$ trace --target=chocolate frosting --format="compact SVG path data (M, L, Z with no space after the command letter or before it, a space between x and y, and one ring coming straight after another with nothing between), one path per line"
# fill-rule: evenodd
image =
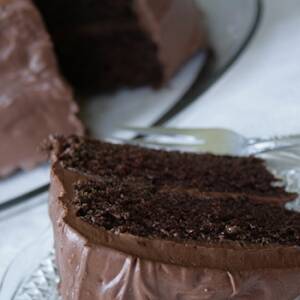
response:
M69 134L74 133L83 134L83 126L76 116L78 110L77 106L73 101L73 92L59 74L50 39L45 30L41 17L30 0L0 0L0 7L0 136L1 141L0 154L0 176L5 176L18 169L28 169L45 160L45 156L38 152L38 145L51 133Z
M134 6L139 18L141 24L147 32L151 35L153 40L158 44L159 58L163 66L164 78L165 82L181 67L183 63L197 51L207 47L207 40L206 31L204 23L204 18L194 0L162 0L158 1L148 0L134 0Z
M96 179L91 176L83 175L77 172L64 169L54 154L53 161L50 197L50 215L54 226L55 244L58 268L61 278L60 291L64 300L135 299L248 299L292 300L300 295L300 250L298 246L269 245L265 246L229 242L210 244L206 243L179 242L138 237L128 234L116 234L93 226L83 221L75 215L71 202L73 196L73 183L79 180Z

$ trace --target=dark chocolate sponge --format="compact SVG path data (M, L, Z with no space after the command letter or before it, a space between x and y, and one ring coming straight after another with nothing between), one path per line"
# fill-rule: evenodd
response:
M109 177L93 182L75 183L75 195L73 202L77 209L77 215L82 219L94 225L102 227L115 233L126 233L151 238L191 241L216 242L229 240L255 244L263 244L300 245L300 213L289 211L279 206L256 202L248 196L218 195L207 193L190 194L184 191L180 192L165 188L161 189L149 181L142 181L132 177L122 179L115 177Z
M162 0L158 1L120 0L91 0L87 1L81 0L72 1L68 0L34 0L44 19L55 46L56 53L63 73L66 77L77 88L88 90L111 90L124 86L134 87L144 85L161 86L183 62L191 56L200 48L204 48L205 40L201 23L201 16L194 2L189 0L182 4L176 1ZM168 29L172 27L178 33L177 37ZM186 20L183 25L180 20L183 16ZM168 57L172 57L167 63Z
M208 154L197 154L174 152L161 151L142 148L134 146L112 144L73 136L66 139L60 139L60 142L56 145L60 162L65 168L74 169L85 174L92 175L99 177L104 176L116 176L120 178L131 176L144 179L151 182L157 186L168 186L177 189L185 188L194 189L204 192L237 193L273 198L274 201L283 202L293 199L296 195L285 192L284 188L273 184L279 180L273 176L266 168L263 160L253 157L242 157L220 156Z
M78 88L99 90L103 89L112 90L120 85L129 86L136 86L148 84L158 86L162 80L162 70L157 55L157 47L140 27L136 16L132 9L132 1L75 1L56 1L52 2L41 0L34 0L42 13L53 40L60 65L65 76ZM60 14L63 10L66 14Z

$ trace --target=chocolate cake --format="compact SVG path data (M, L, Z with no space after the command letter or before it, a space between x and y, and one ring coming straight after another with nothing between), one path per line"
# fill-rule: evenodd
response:
M81 134L84 128L76 116L78 108L73 101L73 95L70 88L59 74L50 39L44 28L42 20L38 12L29 0L0 0L0 121L0 137L1 141L0 154L0 177L7 175L18 169L27 169L46 159L37 149L39 144L51 133L69 134L74 133Z
M279 181L266 168L262 160L252 157L235 157L160 151L125 145L117 145L73 136L66 139L58 137L51 139L52 170L50 196L50 214L54 230L57 264L61 280L60 290L63 300L134 299L249 299L292 300L300 295L300 213L286 210L283 204L294 199L297 195L288 193L280 186Z
M66 78L78 88L85 89L93 89L99 91L106 89L114 89L124 86L136 87L142 85L150 85L158 87L167 81L178 69L182 64L200 48L206 47L206 40L203 22L203 17L195 4L194 0L143 0L78 0L74 1L68 0L33 0L42 14L55 45L56 51L61 68Z

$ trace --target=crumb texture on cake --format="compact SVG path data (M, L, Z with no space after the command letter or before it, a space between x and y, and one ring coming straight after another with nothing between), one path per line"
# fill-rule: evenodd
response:
M265 245L269 244L300 245L300 213L289 211L277 205L272 205L264 203L258 203L245 196L223 196L210 193L194 195L184 191L180 192L158 187L150 181L140 181L133 177L120 179L116 177L101 178L96 182L91 181L79 182L74 185L75 195L73 202L77 210L77 216L93 225L99 226L116 233L128 233L142 237L190 241L217 242L226 240Z
M99 1L78 1L74 2L58 0L49 2L42 0L35 0L36 4L42 12L48 28L54 42L59 62L65 76L77 87L83 89L93 88L98 89L115 89L119 84L132 86L148 84L157 85L162 81L162 75L161 66L157 56L157 47L141 28L133 8L133 1L113 1L109 0Z
M208 154L201 155L189 153L171 152L147 149L128 145L119 145L96 141L73 136L59 141L59 147L56 152L60 162L65 168L77 170L86 174L100 176L107 175L111 175L119 177L132 176L147 179L157 186L168 185L177 188L183 187L192 189L194 188L203 192L243 193L261 196L271 196L293 198L294 195L285 192L284 188L274 184L279 182L266 168L263 160L253 157L243 157L219 156Z

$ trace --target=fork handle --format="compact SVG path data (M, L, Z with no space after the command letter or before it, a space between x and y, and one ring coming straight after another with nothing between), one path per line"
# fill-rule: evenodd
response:
M247 154L251 155L265 152L277 150L294 147L296 146L300 146L300 135L289 135L291 136L272 137L274 138L266 139L250 139L248 142L247 150Z

